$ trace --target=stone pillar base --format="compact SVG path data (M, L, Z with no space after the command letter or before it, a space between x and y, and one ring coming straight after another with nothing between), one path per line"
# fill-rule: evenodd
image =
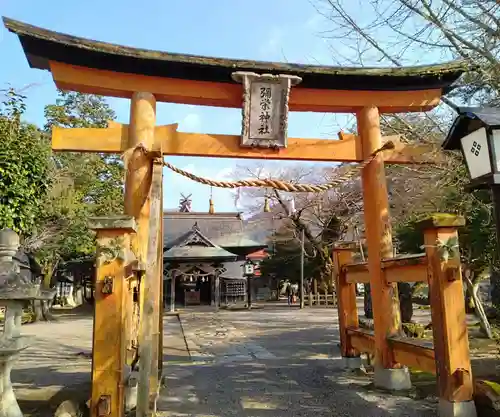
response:
M138 378L139 376L137 371L132 371L129 375L126 383L124 388L125 404L125 410L128 412L136 408L137 404L138 384Z
M344 369L349 370L356 370L361 368L362 366L362 360L360 356L356 356L358 357L342 357L342 364Z
M438 412L439 417L477 417L476 409L474 401L455 402L451 402L443 399L439 399Z
M374 379L374 383L375 387L389 390L394 391L398 391L409 390L412 386L409 371L407 367L400 368L394 369L387 369L379 367L375 367Z

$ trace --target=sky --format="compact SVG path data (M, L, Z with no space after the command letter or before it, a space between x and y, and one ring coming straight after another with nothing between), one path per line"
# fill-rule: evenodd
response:
M143 1L121 0L92 0L69 2L65 0L0 0L0 15L5 16L48 29L83 37L135 47L172 52L233 58L332 65L331 47L320 34L329 25L317 12L308 0L211 0L153 0ZM29 68L18 39L1 26L0 31L0 85L23 89L28 98L27 120L40 125L44 123L43 112L44 106L55 101L57 92L49 72ZM207 133L241 134L241 110L159 103L157 109L157 124L179 123L179 131ZM345 116L337 116L318 113L290 113L289 137L336 138L339 131L346 128L352 119ZM166 169L164 175L164 208L177 208L181 193L192 194L193 211L207 211L210 188L190 181ZM236 166L249 163L234 159L175 157L168 157L167 160L180 168L208 178L234 180ZM242 209L235 205L234 192L214 188L213 195L216 211L233 211ZM107 100L116 113L118 122L129 123L129 100L111 98Z

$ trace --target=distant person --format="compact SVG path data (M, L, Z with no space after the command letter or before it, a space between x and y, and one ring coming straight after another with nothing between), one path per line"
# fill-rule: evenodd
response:
M290 283L288 283L286 288L286 292L288 304L290 307L292 303L293 292L293 289Z

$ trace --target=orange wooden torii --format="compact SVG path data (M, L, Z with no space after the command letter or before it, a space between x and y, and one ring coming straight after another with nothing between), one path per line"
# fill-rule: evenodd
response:
M162 166L153 162L152 156L175 155L263 159L356 162L364 161L388 139L397 143L395 149L383 152L364 168L362 176L366 231L369 258L367 265L346 267L347 262L338 260L338 272L345 296L342 300L352 301L348 279L358 272L361 280L371 282L375 330L374 335L364 334L354 328L343 328L343 356L356 358L363 349L374 351L377 364L375 383L385 388L396 389L409 384L408 374L397 360L408 356L401 355L402 346L391 342L401 331L396 283L408 279L386 276L388 258L393 257L388 198L383 163L403 163L426 162L426 148L403 145L395 137L381 138L380 113L416 112L427 111L439 104L441 96L449 90L465 69L461 61L431 66L400 68L348 68L234 60L175 54L132 48L84 39L54 32L4 18L4 25L18 36L31 67L50 71L58 88L101 95L131 99L130 125L113 123L103 129L53 129L53 150L120 153L142 144L150 153L133 152L129 160L125 192L125 213L130 216L109 221L101 220L95 224L99 243L108 243L120 236L118 245L124 253L131 247L133 256L118 256L97 265L91 415L122 417L124 410L126 349L132 342L124 333L131 320L129 291L139 281L142 318L140 324L139 349L143 374L139 388L138 416L151 407L144 405L144 391L154 399L161 362L152 359L161 354L161 269L162 259L161 232ZM155 126L157 101L186 104L239 108L243 106L242 136L186 133L177 131L177 125ZM461 408L471 410L472 380L467 342L456 346L451 355L451 343L440 343L435 358L444 365L437 368L442 410ZM340 140L296 139L286 137L288 111L356 113L359 135L341 135ZM463 301L458 298L439 309L432 316L446 315L439 328L456 326L466 335L465 323L456 322L464 310ZM461 284L441 287L437 303L459 293ZM356 324L350 311L342 308L339 313L344 323ZM440 237L452 224L434 222ZM447 265L434 260L434 277ZM411 354L415 359L427 353L414 347ZM155 364L145 373L144 358ZM411 276L420 279L420 262ZM127 287L122 283L135 275Z

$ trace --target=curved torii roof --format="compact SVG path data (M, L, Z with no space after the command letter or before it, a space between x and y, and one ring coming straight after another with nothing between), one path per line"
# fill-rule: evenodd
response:
M292 74L302 78L302 82L292 90L290 105L291 111L348 111L368 105L374 105L388 112L428 110L438 104L440 96L450 90L466 68L462 60L437 65L391 68L360 68L294 64L196 56L135 48L81 38L44 29L4 17L4 26L19 37L31 68L50 70L58 87L65 89L119 97L130 97L133 91L148 91L154 93L158 100L179 103L234 107L241 107L241 85L232 79L231 74L238 71L278 74ZM345 104L345 93L351 91L365 93L359 94ZM344 93L320 97L320 91L337 90ZM119 73L129 75L127 79L114 79ZM372 93L368 99L367 92L383 92L375 99ZM418 92L412 95L404 94L406 92ZM166 78L171 81L166 85Z

